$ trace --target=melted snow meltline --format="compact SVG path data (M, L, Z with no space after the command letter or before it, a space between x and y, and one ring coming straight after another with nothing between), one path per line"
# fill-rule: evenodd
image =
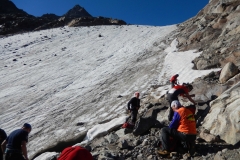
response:
M196 50L191 50L183 52L178 52L176 47L178 43L176 39L171 43L171 46L164 50L168 53L167 54L165 58L162 72L160 75L159 80L163 80L162 81L165 85L167 80L168 81L171 77L172 75L179 74L179 75L178 79L180 83L186 82L184 83L190 83L194 81L194 79L195 79L204 75L208 74L213 71L219 71L220 68L215 69L203 70L193 70L193 65L192 61L202 53L203 52L196 52ZM164 80L162 79L163 75L164 76L167 78ZM165 81L165 83L163 82L163 81Z
M126 120L127 116L123 116L123 117L116 118L112 120L109 122L102 124L97 125L92 128L88 130L87 134L83 141L80 143L75 145L75 146L85 144L92 140L96 137L100 135L103 136L107 134L109 130L110 130L118 126L123 124Z

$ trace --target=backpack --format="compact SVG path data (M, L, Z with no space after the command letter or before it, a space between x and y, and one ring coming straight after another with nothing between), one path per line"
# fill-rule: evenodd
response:
M122 126L122 128L131 128L131 129L135 126L127 122L125 122Z

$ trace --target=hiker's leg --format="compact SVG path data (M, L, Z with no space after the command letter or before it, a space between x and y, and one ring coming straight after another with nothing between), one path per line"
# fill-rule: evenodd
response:
M174 137L172 138L174 138L181 141L186 141L187 139L187 138L186 134L185 134L181 132L176 131L178 130L172 129L170 134Z
M5 160L25 160L25 159L22 154L18 153L6 153Z
M187 135L187 139L186 142L187 140L189 154L192 155L195 153L195 145L196 135Z
M170 146L169 142L170 143L171 129L168 127L164 127L163 129L162 127L161 134L162 137L161 138L162 146L163 150L169 151L170 147Z
M128 120L131 120L131 113L126 119L125 123L126 121L126 123L130 121Z
M132 121L131 120L132 124L135 124L137 117L138 111L136 110L132 110L131 114L132 116L131 115Z

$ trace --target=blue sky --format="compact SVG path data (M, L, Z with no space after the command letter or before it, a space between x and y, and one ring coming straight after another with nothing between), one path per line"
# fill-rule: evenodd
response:
M194 16L202 9L206 6L209 0L11 0L19 9L22 9L28 13L35 16L40 16L47 13L53 13L60 16L64 14L73 7L78 4L87 10L91 15L95 17L100 16L112 18L121 19L130 24L148 25L157 26L162 26L175 24L183 22L188 19Z

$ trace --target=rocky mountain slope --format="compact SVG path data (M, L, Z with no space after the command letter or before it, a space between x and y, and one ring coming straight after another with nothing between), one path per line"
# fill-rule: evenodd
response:
M124 25L127 23L122 20L113 19L109 18L101 17L93 17L82 7L78 5L75 6L71 9L65 14L61 16L59 16L52 14L45 14L40 17L37 17L30 15L22 10L18 9L14 4L14 3L8 0L1 0L0 13L0 35L6 35L10 34L26 32L39 30L52 28L61 27L68 25L73 26L84 26L107 25Z
M212 68L222 68L221 72L213 72L205 76L200 77L193 82L194 89L192 92L196 94L196 100L199 104L196 119L197 117L198 136L196 144L196 152L192 158L197 160L204 159L240 159L240 153L239 144L240 138L239 127L240 99L239 89L240 85L239 81L240 77L239 72L240 59L239 34L240 30L239 26L240 20L240 2L237 0L210 0L208 5L201 10L196 16L178 25L178 29L173 34L169 35L169 39L177 38L179 51L186 51L191 49L195 49L203 53L193 61L196 70L202 70ZM169 159L190 159L184 150L179 149L179 154L172 154L172 157L160 157L156 152L160 146L159 141L161 133L160 130L163 126L168 126L167 117L168 104L165 97L157 98L153 95L157 95L162 84L149 87L149 91L141 98L142 106L138 120L134 129L122 129L121 126L117 126L106 133L99 136L89 143L80 145L90 146L95 159L121 160L142 159L146 160ZM105 22L105 18L101 18L86 17L70 19L66 17L56 17L51 14L52 19L59 18L58 20L50 21L47 20L37 26L23 26L24 31L43 29L65 25L73 26L90 25L96 25L100 23L108 24L112 21ZM17 21L12 21L8 24L6 19L15 17L8 13L4 13L5 18L0 18L1 34L15 33L21 31L21 23L17 23L11 30L7 28L16 22L30 22L22 20L23 14L26 19L37 20L23 11L19 11ZM58 155L59 150L64 147L62 144L46 151L58 151L56 152L46 152L37 156L36 160L53 159ZM183 98L182 103L188 105ZM121 20L118 24L124 24ZM76 7L79 11L81 7ZM50 15L45 15L46 17L50 17Z

